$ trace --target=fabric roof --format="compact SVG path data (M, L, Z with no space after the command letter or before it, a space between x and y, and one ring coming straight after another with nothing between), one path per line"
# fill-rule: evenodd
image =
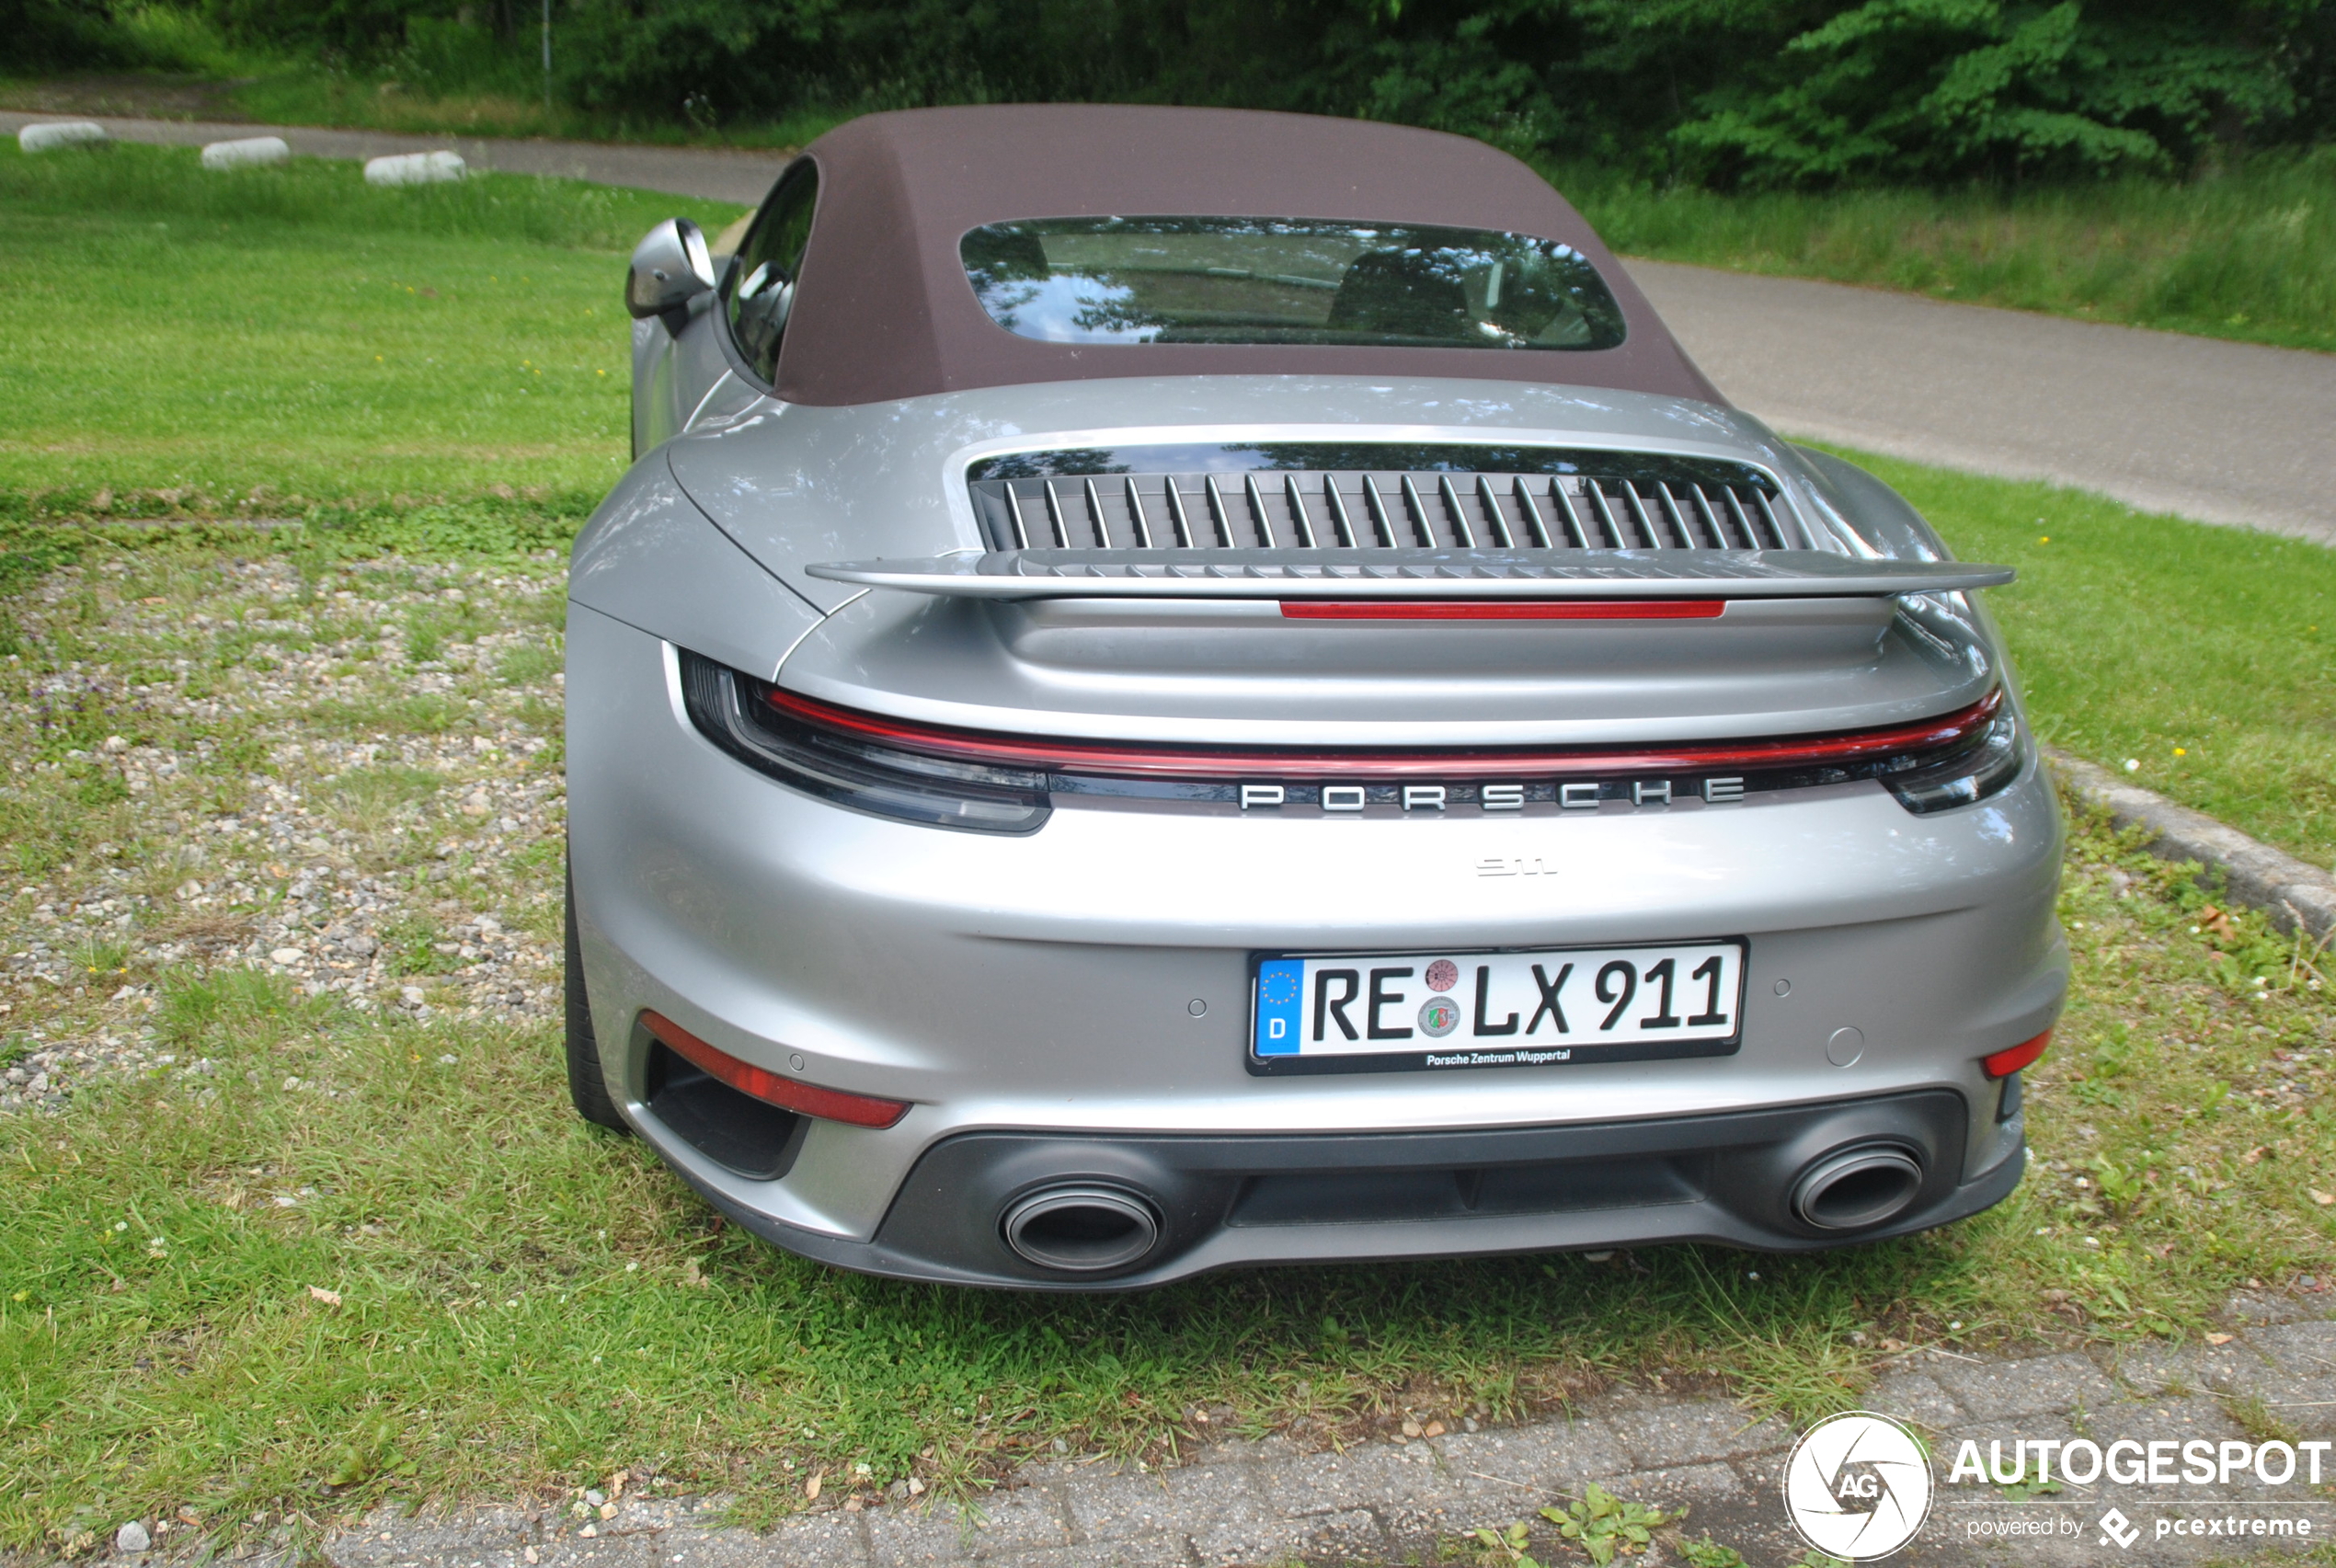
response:
M1597 386L1723 402L1580 215L1525 164L1470 138L1376 122L1255 111L1138 106L1033 105L922 109L868 115L834 129L804 150L820 176L816 212L778 368L777 394L785 401L822 406L886 401L970 388L1105 377L1219 374L1334 374L1465 377ZM1601 350L1276 345L1060 344L1019 338L989 319L959 261L958 240L970 228L1016 219L1107 215L1262 216L1410 223L1514 231L1574 246L1597 268L1624 312L1629 332L1620 347Z

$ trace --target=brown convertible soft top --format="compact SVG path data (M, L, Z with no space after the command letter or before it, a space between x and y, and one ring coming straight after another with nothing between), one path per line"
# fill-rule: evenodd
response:
M858 405L977 387L1121 376L1312 373L1483 378L1586 385L1722 401L1579 214L1525 164L1469 138L1376 122L1251 111L1132 106L1038 105L923 109L864 116L826 133L804 152L820 176L816 214L779 366L778 395L807 406ZM1597 268L1626 315L1626 341L1608 350L1263 345L1063 345L1018 337L992 322L979 304L959 258L958 240L974 226L1019 219L1101 215L1259 216L1412 223L1517 232L1574 246Z

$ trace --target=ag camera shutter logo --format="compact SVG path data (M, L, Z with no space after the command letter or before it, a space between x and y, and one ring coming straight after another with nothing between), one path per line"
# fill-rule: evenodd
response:
M1827 1417L1804 1432L1785 1466L1782 1491L1788 1516L1803 1539L1821 1553L1853 1562L1883 1558L1901 1549L1918 1532L1930 1506L1933 1482L1927 1454L1908 1428L1887 1417L1861 1411Z

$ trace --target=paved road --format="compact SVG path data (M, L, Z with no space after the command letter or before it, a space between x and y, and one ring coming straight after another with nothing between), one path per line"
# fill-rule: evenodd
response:
M1700 363L1728 396L1784 432L1970 471L2075 484L2144 508L2336 542L2336 357L1967 305L1818 281L1765 278L1634 259L1629 269Z
M1787 433L1987 474L2049 479L2103 492L2137 506L2336 543L2336 357L1953 304L1878 291L1637 261L1629 267L1699 361L1729 396ZM275 132L305 155L355 157L451 146L480 168L567 176L749 204L759 200L780 165L773 155L677 148L461 138L99 117L120 138L181 143ZM0 112L0 132L54 117Z

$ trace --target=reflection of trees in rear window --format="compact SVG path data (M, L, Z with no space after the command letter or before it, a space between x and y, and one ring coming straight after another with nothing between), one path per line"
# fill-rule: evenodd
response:
M1523 235L1436 226L1216 217L1034 219L976 228L962 237L961 257L975 292L992 320L1019 336L1047 341L1089 344L1192 343L1399 346L1516 349L1606 349L1620 344L1625 333L1620 311L1593 266L1571 246Z

